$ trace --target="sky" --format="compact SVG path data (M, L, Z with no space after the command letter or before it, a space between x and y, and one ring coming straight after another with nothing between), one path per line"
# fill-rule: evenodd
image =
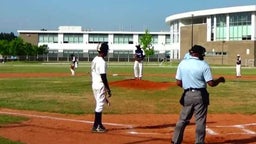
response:
M151 32L168 31L169 27L165 22L165 18L171 15L185 12L226 7L250 5L256 5L256 0L1 0L0 9L0 32L8 33L12 32L17 34L17 30L38 30L42 29L53 30L58 30L58 26L82 26L83 30L106 31L117 31L121 30L128 31L143 31L147 29Z

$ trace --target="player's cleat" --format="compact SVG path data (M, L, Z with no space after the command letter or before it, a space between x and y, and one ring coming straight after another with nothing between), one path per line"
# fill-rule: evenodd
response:
M92 130L93 133L102 133L106 132L106 128L103 126L98 126L97 128L93 127Z

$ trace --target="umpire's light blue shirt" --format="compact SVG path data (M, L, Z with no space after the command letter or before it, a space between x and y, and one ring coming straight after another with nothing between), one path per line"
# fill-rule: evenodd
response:
M178 66L175 79L183 81L182 82L182 85L183 89L194 88L206 88L207 86L207 82L213 79L210 67L207 62L203 61L205 60L200 60L196 57L192 57L192 56L188 59L186 59L182 60Z

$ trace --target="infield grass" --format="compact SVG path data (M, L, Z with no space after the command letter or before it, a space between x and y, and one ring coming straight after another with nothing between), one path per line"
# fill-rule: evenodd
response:
M69 63L32 63L12 62L10 63L0 64L0 73L54 73L67 74L67 76L53 77L22 77L0 78L1 83L0 90L0 107L7 108L42 111L72 114L90 114L94 113L94 101L91 88L90 63L80 62L77 71L78 76L70 77ZM183 89L176 86L171 87L167 90L139 90L116 87L111 87L113 96L110 99L112 103L111 107L107 107L103 110L105 114L126 114L131 113L140 114L151 113L166 114L179 113L180 107L178 102ZM255 89L256 81L253 79L233 79L227 78L226 83L213 88L209 87L210 99L209 113L231 113L256 114L256 98ZM144 75L143 79L158 82L175 82L174 76L177 68L177 63L165 63L161 65L158 63L144 63ZM108 78L110 82L133 78L133 62L127 63L108 63ZM213 77L216 77L221 75L226 76L230 75L235 76L235 66L212 66ZM242 76L248 76L256 74L256 68L242 68ZM117 77L112 75L117 73Z

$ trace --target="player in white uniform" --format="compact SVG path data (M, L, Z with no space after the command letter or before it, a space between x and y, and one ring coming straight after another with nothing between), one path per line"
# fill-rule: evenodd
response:
M72 60L70 67L71 75L74 76L75 76L75 71L78 67L78 59L74 54L70 54L72 55L70 56Z
M104 59L105 56L107 56L109 48L107 43L102 43L97 46L98 55L93 60L91 64L92 85L92 88L94 96L96 102L95 115L94 124L92 130L92 132L105 132L106 130L102 123L102 114L103 108L105 103L108 103L108 101L106 97L106 94L108 94L108 97L111 97L111 90L110 90L107 78L107 65L105 60Z
M236 67L236 76L237 78L241 77L241 58L239 54L237 54Z
M143 75L143 60L145 56L144 55L142 50L141 49L140 45L136 45L137 50L136 48L134 56L135 59L134 66L134 74L135 80L141 80Z

